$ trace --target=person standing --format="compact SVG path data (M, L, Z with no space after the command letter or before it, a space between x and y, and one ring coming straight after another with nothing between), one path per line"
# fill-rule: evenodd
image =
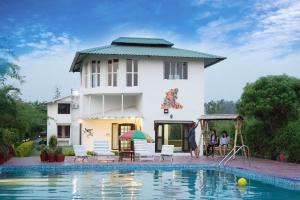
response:
M193 150L196 158L200 157L199 156L199 153L197 145L195 138L195 130L199 124L199 120L197 123L193 122L190 127L188 134L188 141L191 157L193 157L193 152L192 154Z

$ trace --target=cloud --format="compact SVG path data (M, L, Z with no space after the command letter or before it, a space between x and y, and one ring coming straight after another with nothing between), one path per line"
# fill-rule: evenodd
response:
M69 70L71 63L77 50L82 48L78 39L71 37L66 34L56 35L52 33L47 35L46 33L48 41L42 40L35 43L31 42L26 43L26 46L32 47L31 51L20 56L17 63L21 66L21 74L26 76L25 83L21 85L22 97L27 100L50 100L53 96L55 87L59 87L62 88L62 95L70 95L70 88L79 88L79 74L70 73Z

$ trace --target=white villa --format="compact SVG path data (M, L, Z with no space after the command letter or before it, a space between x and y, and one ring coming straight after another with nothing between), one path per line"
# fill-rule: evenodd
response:
M155 140L155 150L159 152L163 144L173 144L177 152L188 152L187 132L190 123L197 120L204 112L204 69L226 58L222 57L173 47L173 43L163 39L151 38L135 38L121 37L112 41L111 45L84 50L76 52L69 72L80 73L80 89L72 91L70 96L54 100L48 103L48 114L47 139L52 135L57 135L59 145L66 145L83 144L89 150L93 150L93 140L109 140L112 150L119 150L119 139L120 134L129 130L141 130L149 134ZM199 140L201 129L199 125L196 131L197 142Z

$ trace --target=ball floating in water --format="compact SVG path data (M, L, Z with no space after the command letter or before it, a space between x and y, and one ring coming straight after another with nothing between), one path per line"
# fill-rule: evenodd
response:
M242 178L238 179L238 185L241 186L246 186L247 184L247 180L245 178Z

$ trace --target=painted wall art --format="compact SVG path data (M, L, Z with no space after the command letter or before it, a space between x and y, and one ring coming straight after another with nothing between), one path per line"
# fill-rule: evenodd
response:
M175 89L171 89L167 92L166 93L166 97L165 95L164 101L161 105L161 109L171 109L169 108L177 109L181 109L183 108L183 104L182 106L178 101L177 103L178 95L177 97L178 93L178 90L179 92L178 88L173 88Z

